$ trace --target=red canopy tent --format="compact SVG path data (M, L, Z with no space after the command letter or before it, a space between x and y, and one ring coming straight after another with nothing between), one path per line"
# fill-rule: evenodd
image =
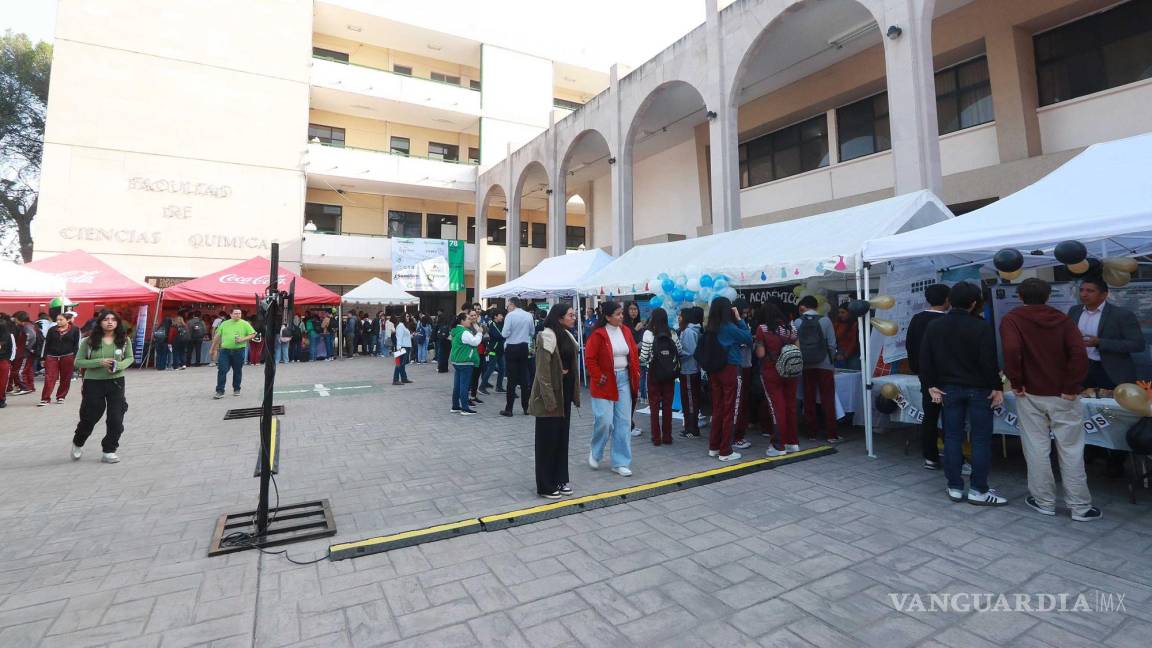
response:
M29 263L27 267L58 276L66 281L65 295L76 302L89 303L154 303L160 290L124 275L102 261L82 250L75 250L66 253ZM33 293L14 293L5 295L5 301L27 303L49 301L61 295Z
M263 257L257 257L209 275L181 283L165 290L163 296L164 302L204 302L218 304L253 304L257 295L263 295L268 283L269 260ZM280 290L287 290L295 278L295 305L337 305L340 301L339 295L285 269L281 265L279 269L278 283Z

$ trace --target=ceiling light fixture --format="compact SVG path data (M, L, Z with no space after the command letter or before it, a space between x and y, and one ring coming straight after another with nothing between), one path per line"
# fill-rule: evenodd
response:
M428 43L427 48L434 51L440 51L443 49L441 45L433 43Z
M859 25L827 41L829 46L835 49L840 49L845 45L851 42L859 39L869 34L874 31L879 31L879 26L874 20L869 22Z
M362 31L362 27L355 25L351 24L347 24L346 26L348 30L355 32L360 32Z

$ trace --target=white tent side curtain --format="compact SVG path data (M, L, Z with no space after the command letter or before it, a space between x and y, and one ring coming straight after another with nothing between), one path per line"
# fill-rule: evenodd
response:
M600 250L595 249L546 258L525 274L507 283L489 288L480 293L482 298L496 298L519 297L537 299L575 296L578 283L610 264L613 260L612 256Z
M371 305L419 305L419 298L398 288L379 278L374 277L345 294L341 298L344 303Z
M652 292L651 283L660 273L675 274L721 273L730 277L732 285L741 286L787 283L837 273L855 273L857 260L865 242L870 239L912 230L951 219L951 213L938 197L928 191L918 191L878 201L822 214L669 243L637 246L580 285L581 292L587 294L632 294Z

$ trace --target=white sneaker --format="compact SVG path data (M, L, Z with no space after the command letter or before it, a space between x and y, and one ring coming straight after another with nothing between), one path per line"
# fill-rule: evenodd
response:
M599 468L599 461L590 453L588 457L588 464L590 468L595 470Z
M950 500L954 502L962 502L965 498L963 489L956 489L948 488L947 493Z
M641 436L642 432L641 428L636 427L632 427L631 432L631 436L633 437L637 437Z
M769 447L765 453L767 457L776 457L783 456L787 454L787 450L779 450L773 447Z
M1006 506L1009 502L1007 499L999 495L995 489L991 489L984 493L970 489L967 498L968 503L979 506Z
M622 466L618 467L613 467L612 471L621 476L626 477L630 476L634 473L627 467Z
M715 450L709 450L708 453L709 457L715 457L719 456L719 452Z
M101 461L104 463L114 464L119 462L120 460L116 453L103 453Z
M77 461L81 459L83 451L82 447L72 445L71 453L71 457L73 461Z
M784 444L784 451L788 453L800 452L800 446L797 444Z
M724 462L728 462L738 460L742 458L741 454L737 452L732 452L731 454L718 457L719 461Z
M745 440L741 440L733 443L733 448L738 449L745 449L750 448L752 444Z

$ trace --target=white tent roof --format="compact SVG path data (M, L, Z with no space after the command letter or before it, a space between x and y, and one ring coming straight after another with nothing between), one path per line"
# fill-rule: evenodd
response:
M969 263L987 263L998 249L1012 247L1024 252L1028 265L1052 265L1051 252L1056 243L1065 240L1084 241L1091 256L1127 256L1152 251L1152 133L1093 145L1035 183L996 202L952 220L914 231L868 241L864 249L865 260L883 261L927 256L941 266ZM1030 251L1043 251L1045 256L1029 255Z
M404 291L379 278L374 277L342 296L342 301L346 303L377 305L407 305L419 303L419 298Z
M950 219L952 214L935 195L928 191L919 191L887 199L818 215L680 241L635 247L579 286L582 293L634 294L652 291L646 286L660 274L722 273L729 276L733 285L759 285L797 281L830 273L853 273L861 247L869 239L912 230Z
M482 298L503 298L515 296L536 299L571 296L575 294L578 283L594 274L612 262L614 257L598 249L570 253L560 256L546 258L531 270L520 277L504 284L481 291Z
M59 295L63 295L65 291L65 280L53 274L40 271L12 262L2 261L0 265L0 299L8 298L15 299L19 298L19 293L51 293Z

